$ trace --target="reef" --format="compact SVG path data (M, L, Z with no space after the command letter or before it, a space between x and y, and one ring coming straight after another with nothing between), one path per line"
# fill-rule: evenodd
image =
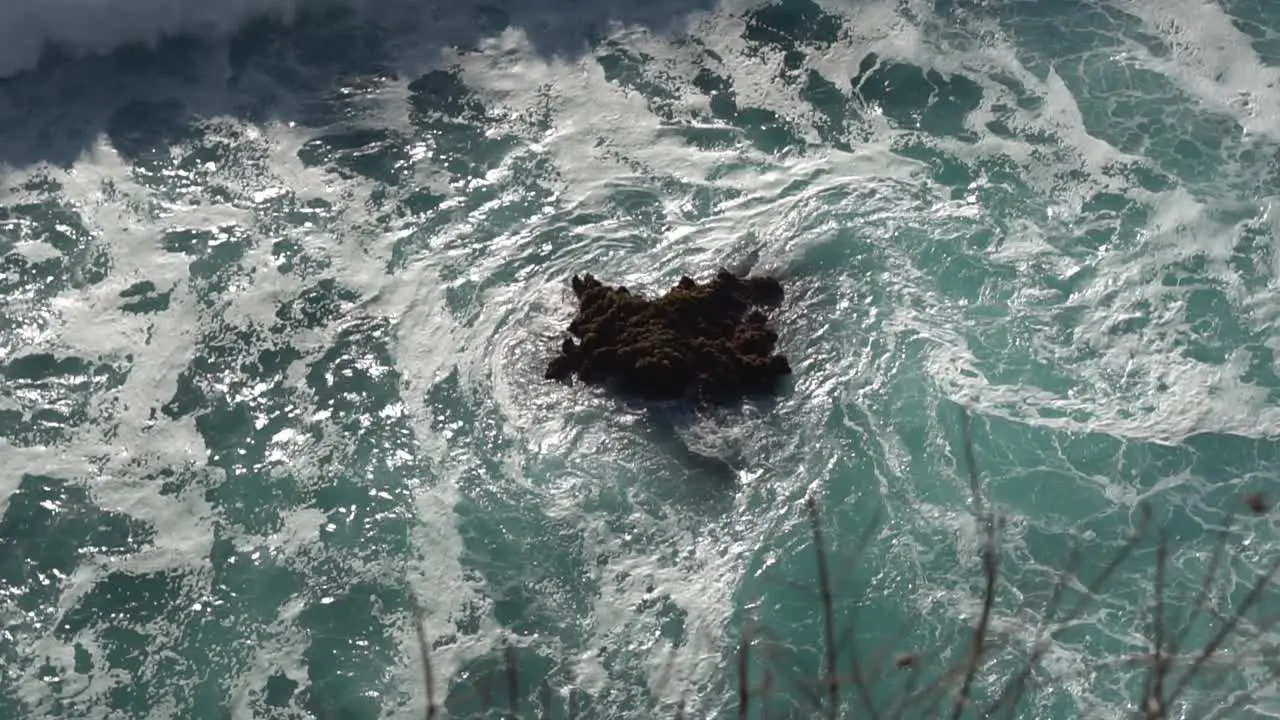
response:
M551 360L544 375L547 379L570 381L575 374L579 381L604 385L647 400L686 399L709 403L722 403L775 392L781 378L792 373L787 357L773 352L779 336L769 325L768 309L776 308L783 299L783 287L775 277L742 277L721 269L710 282L700 283L685 276L663 296L651 300L622 287L607 286L589 274L571 279L579 307L557 356Z

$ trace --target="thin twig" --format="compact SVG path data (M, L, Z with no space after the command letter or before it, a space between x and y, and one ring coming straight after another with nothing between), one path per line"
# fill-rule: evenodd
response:
M965 408L961 407L962 435L963 449L970 486L974 516L980 518L983 514L983 506L976 457L974 450L971 422L971 416Z
M1206 607L1206 603L1213 581L1216 577L1229 537L1229 531L1234 518L1234 514L1228 516L1223 528L1218 534L1218 541L1214 547L1209 566L1204 576L1198 596L1190 609L1182 627L1175 637L1171 639L1169 650L1171 655L1178 655L1182 645L1202 610Z
M1232 715L1238 710L1250 699L1255 697L1265 689L1271 688L1280 683L1280 664L1263 660L1269 669L1269 674L1266 680L1253 688L1246 691L1229 706L1219 708L1208 720L1218 720Z
M965 705L984 650L991 614L993 609L998 571L996 527L995 517L991 514L981 512L983 507L969 412L962 408L963 449L968 470L975 515L984 518L985 530L981 554L985 584L983 594L981 614L975 631L972 649L968 659L966 672L952 712L952 720L958 720Z
M909 668L907 678L903 684L903 697L911 697L915 692L921 674L916 671L914 664ZM902 715L899 712L899 717Z
M841 639L835 646L849 648L850 670L851 680L868 720L879 720L879 715L872 700L868 685L863 675L858 657L857 628L857 619L859 607L856 602L851 609L848 629L841 634ZM854 567L865 551L880 524L881 509L877 508L873 516L864 529L853 549Z
M799 675L800 670L788 664L775 668L785 676L791 683L794 692L804 695L804 699L815 708L820 708L822 704L822 699L812 687L812 678L804 678Z
M829 720L836 720L838 713L837 652L835 643L833 595L831 588L824 544L820 521L815 500L810 496L805 501L813 536L823 616L823 627L826 656L826 667L829 703L827 713Z
M765 668L762 682L761 695L766 698L772 694L773 686L773 676L769 669ZM769 713L769 706L767 702L762 702L761 707L761 720L767 720Z
M873 683L878 682L889 669L901 669L905 666L919 667L919 656L913 653L904 653L899 651L900 643L917 627L919 617L913 614L906 623L899 626L894 636L883 643L877 650L872 662L873 673L868 680ZM884 662L890 655L894 656L892 662ZM911 658L905 662L903 658Z
M1165 716L1165 704L1162 699L1165 679L1169 667L1167 658L1164 654L1164 587L1168 548L1166 532L1162 529L1159 533L1159 540L1157 546L1153 611L1153 660L1148 676L1147 685L1141 705L1141 710L1144 720L1162 720Z
M921 714L921 717L930 718L938 718L938 711L943 699L947 697L946 686L952 682L959 674L967 668L970 656L966 654L966 660L942 673L929 684L919 691L917 698L901 705L900 718L907 708L924 699L931 697L932 701ZM957 698L957 704L964 705L963 701Z
M1144 504L1140 507L1142 514L1138 528L1131 534L1129 539L1103 570L1095 581L1094 588L1100 588L1130 555L1145 532L1150 520L1150 511L1148 506ZM1083 609L1093 593L1089 592L1081 597L1063 617L1061 622L1071 622L1078 618L1079 614Z
M747 720L750 700L749 677L749 657L751 640L749 627L744 629L739 643L738 660L738 695L739 701L738 716L739 720Z
M518 671L516 661L516 653L513 645L507 644L504 652L508 690L508 698L511 720L516 720L519 716L519 690Z
M430 655L430 646L424 629L425 612L418 602L416 597L410 594L410 599L412 603L415 629L422 666L423 681L427 698L426 720L435 720L439 710L435 701L434 683Z
M953 720L957 720L968 703L968 695L985 649L991 614L993 609L998 568L995 516L985 512L973 441L971 419L966 409L961 407L962 446L969 482L974 516L985 529L981 553L985 583L983 594L982 609L974 634L974 644L959 665L943 672L916 695L904 698L897 704L895 717L901 717L907 708L927 698L933 699L922 715L932 718L945 695L942 687L963 672L963 679L953 707Z
M995 541L994 518L987 517L988 539L984 543L982 554L985 583L981 614L974 635L973 647L969 657L967 670L956 702L953 707L952 720L958 720L963 708L968 700L968 695L983 654L991 615L993 607L998 573L997 558L994 546Z
M1073 575L1081 557L1078 547L1073 547L1067 566L1060 573L1052 594L1047 604L1044 617L1037 631L1036 638L1030 657L1014 680L1006 686L997 699L986 711L986 716L990 717L1007 702L1009 707L1006 717L1012 714L1025 691L1027 681L1049 647L1044 637L1047 628L1053 621L1067 585L1067 577Z
M1180 679L1174 690L1166 702L1172 705L1211 656L1215 653L1222 643L1261 595L1266 586L1270 584L1280 569L1280 559L1276 559L1268 570L1254 585L1239 608L1220 629L1197 657L1192 666Z

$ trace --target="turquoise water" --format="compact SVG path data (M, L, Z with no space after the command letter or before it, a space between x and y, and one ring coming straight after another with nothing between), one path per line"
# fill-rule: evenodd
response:
M972 516L968 445L984 501L1000 518L1000 577L984 662L963 717L978 717L1043 641L1043 656L1012 718L1131 718L1152 633L1159 530L1170 548L1161 593L1178 623L1194 605L1230 514L1229 544L1183 647L1185 657L1208 640L1274 558L1275 521L1245 512L1249 493L1271 497L1280 462L1276 316L1280 316L1280 2L1238 1L945 2L670 0L655 4L369 2L305 7L285 20L253 14L278 3L93 3L0 10L9 49L0 60L0 186L0 718L423 718L428 702L416 627L430 644L434 700L455 718L508 703L508 646L524 714L608 718L736 717L739 644L749 637L753 717L810 717L825 656L806 496L818 501L834 577L842 663L915 658L869 683L881 709L939 678L947 693L905 708L901 717L948 717L961 678L944 671L965 652L982 607L982 527ZM591 389L544 382L541 373L573 311L568 278L584 271L649 293L759 252L758 271L780 273L789 292L776 323L796 374L778 399L710 413L625 403ZM1171 716L1274 717L1280 706L1269 672L1277 597L1265 591ZM1151 530L1069 623L1048 616L1061 571L1073 572L1068 607L1140 527L1145 502ZM841 716L870 717L847 689Z

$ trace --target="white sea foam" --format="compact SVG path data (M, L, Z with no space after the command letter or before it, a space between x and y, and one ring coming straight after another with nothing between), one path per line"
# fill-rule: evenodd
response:
M1280 137L1280 68L1266 65L1254 49L1252 39L1238 28L1234 19L1219 3L1194 0L1144 0L1137 2L1119 4L1122 9L1140 16L1146 30L1160 37L1171 52L1159 58L1148 51L1132 51L1142 64L1157 70L1171 79L1190 95L1214 110L1234 117L1246 134L1263 134L1276 142Z
M684 685L664 691L668 701L708 680L750 555L785 530L783 516L756 517L741 501L693 534L674 511L660 517L628 504L617 518L583 506L612 478L646 474L645 451L610 438L611 427L581 428L579 413L592 413L587 397L570 413L527 373L566 312L560 276L603 258L617 278L651 290L676 266L707 267L747 245L762 245L762 263L781 266L846 241L841 223L860 221L858 232L888 258L882 277L858 277L832 290L836 310L801 305L791 320L813 330L813 338L784 334L784 343L813 342L834 364L818 368L789 407L789 442L761 424L743 424L736 451L764 457L783 442L808 443L809 462L795 478L769 478L769 490L784 500L823 482L844 451L819 437L835 405L858 402L859 383L886 383L915 336L931 344L921 372L953 397L1025 422L1171 441L1205 429L1261 435L1259 426L1280 423L1256 390L1239 381L1244 369L1238 357L1216 368L1175 355L1171 335L1185 329L1174 300L1163 302L1150 276L1163 264L1201 251L1220 264L1229 256L1230 234L1183 192L1136 192L1107 168L1142 161L1089 134L1078 101L1056 70L1037 76L1002 39L967 49L943 46L889 1L837 7L847 21L845 38L807 62L844 90L863 53L974 78L984 89L982 105L967 121L977 140L933 139L933 148L971 165L996 157L1008 159L1024 181L1047 197L1049 220L1029 213L986 258L1022 269L1042 264L1066 278L1085 262L1059 254L1050 240L1080 214L1082 200L1100 191L1125 193L1154 207L1145 232L1156 251L1137 256L1101 251L1091 261L1098 275L1071 298L1084 308L1078 343L1099 355L1080 368L1082 396L985 379L958 310L899 246L901 230L926 221L948 233L983 219L979 206L928 179L928 165L893 152L903 132L869 108L853 152L824 148L771 157L745 146L701 150L672 136L639 95L607 82L599 65L579 57L545 57L518 27L485 40L477 51L448 56L478 97L510 118L547 110L556 122L474 187L508 181L522 159L548 159L557 173L540 181L551 196L543 213L489 243L484 254L461 269L454 266L486 214L501 211L508 197L497 196L432 237L432 248L391 276L385 271L393 241L412 230L375 219L365 206L373 191L406 192L299 166L298 150L313 132L275 124L251 127L253 139L266 147L268 173L224 178L245 201L235 209L213 202L133 214L127 201L102 197L104 183L142 207L152 190L138 186L120 156L100 145L54 176L114 260L109 281L59 297L54 330L30 343L96 359L132 355L133 374L117 392L121 408L72 440L63 452L0 446L9 469L78 477L126 470L121 447L164 466L202 458L206 451L191 418L150 427L146 412L174 396L179 376L197 354L195 333L216 319L200 310L185 276L186 257L161 253L155 245L167 229L256 222L276 187L327 198L342 206L336 230L305 238L331 264L326 272L369 299L362 309L395 322L393 351L415 439L436 475L414 491L421 559L405 559L409 584L424 591L431 637L454 634L454 615L479 594L464 571L455 507L469 441L434 425L422 399L447 373L457 370L463 393L517 440L502 459L502 482L532 493L547 518L575 524L604 559L578 558L595 583L589 626L575 672L584 687L606 683L606 670L592 649L621 642L656 666L667 646L654 640L654 620L634 609L663 594L685 614L692 639L676 653L674 674ZM90 54L176 32L227 33L254 14L292 15L302 1L25 0L0 7L0 76L32 67L47 42ZM655 178L733 193L709 220L672 219L675 192L661 196L670 223L655 246L612 253L635 234L634 226L614 218L566 233L577 243L572 260L476 292L467 311L451 308L449 294L493 278L537 248L529 239L559 221L556 212L603 211L617 188L653 185ZM203 504L183 505L138 482L101 483L94 500L157 527L156 548L115 563L88 564L62 596L67 606L106 572L204 565L212 534ZM742 36L744 0L691 27L700 44L723 58L713 69L731 79L741 103L774 111L813 140L812 108L778 78L781 62L754 59ZM298 292L302 281L273 271L269 237L260 237L241 262L244 287L215 313L235 325L268 324L279 299ZM706 61L691 47L637 28L619 36L630 50L646 53L683 112L706 111L708 100L688 82ZM1015 129L1052 136L1056 151L985 130L998 105L1016 105L996 73L1017 78L1041 104L1010 119ZM291 677L306 678L301 638L271 637L239 684L256 689L281 665ZM117 293L140 278L177 288L165 314L120 318ZM860 284L875 285L896 299L874 339L838 327L856 313ZM314 542L322 516L301 509L289 515L278 538L250 538L298 555ZM499 629L487 614L477 635L434 658L442 676L498 643ZM323 476L316 452L286 431L274 450L300 475ZM1142 301L1156 301L1151 331L1115 338L1107 329ZM911 462L888 410L874 422L894 473ZM293 383L334 338L326 329L289 339L304 357L290 370ZM568 457L574 465L537 488L525 474L538 456ZM405 107L375 108L357 122L407 130ZM1252 57L1225 59L1232 77L1265 93ZM1027 400L1065 412L1089 410L1096 423L1039 418ZM1186 71L1182 82L1230 108L1222 87L1201 82L1200 69ZM1116 368L1150 379L1135 394L1106 382ZM1036 338L1038 358L1049 362L1074 349ZM11 475L0 477L0 511L15 485ZM50 641L41 651L61 658L69 650ZM916 17L929 16L928 3L913 3ZM280 613L287 626L300 600ZM407 95L405 76L389 93ZM1274 209L1265 222L1280 228Z

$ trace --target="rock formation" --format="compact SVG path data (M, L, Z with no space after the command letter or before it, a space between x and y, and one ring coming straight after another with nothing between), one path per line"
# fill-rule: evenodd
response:
M567 330L578 341L565 337L560 352L548 365L545 378L567 381L575 374L582 382L607 384L625 393L652 400L693 399L716 404L774 391L780 378L792 372L786 357L773 353L778 336L769 326L764 309L778 306L784 294L780 283L772 277L741 277L722 269L711 281L701 284L687 277L655 301L630 292L627 288L606 286L590 274L571 280L578 303L578 313Z

